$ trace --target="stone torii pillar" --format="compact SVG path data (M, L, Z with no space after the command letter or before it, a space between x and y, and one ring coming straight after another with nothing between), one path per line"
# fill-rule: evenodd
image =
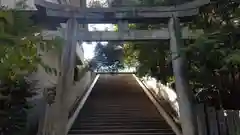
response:
M63 34L64 34L65 43L61 57L60 75L57 82L56 90L55 103L48 107L45 115L44 124L38 133L38 135L66 135L67 133L67 129L69 110L69 106L68 101L69 97L69 93L72 87L73 83L74 69L76 60L76 52L77 40L76 36L79 29L79 24L73 14L67 18L66 27ZM65 0L61 0L59 4L66 5L70 5L69 1Z
M69 93L71 90L73 83L74 70L76 62L76 49L78 40L76 37L78 30L83 29L85 25L80 25L74 16L75 15L72 15L68 17L68 18L64 32L65 45L64 46L61 58L60 75L57 82L55 102L52 107L50 111L50 116L46 117L47 118L45 124L49 126L43 128L43 134L41 135L66 135L68 131L67 130L68 119L69 111L69 106L70 108L68 101L69 97ZM60 4L64 6L64 5L67 6L71 4L69 0L59 0ZM75 5L80 7L85 9L86 5L85 0L81 0L80 5ZM49 118L49 117L53 117L54 118Z
M78 23L74 17L73 17L69 19L68 18L67 25L65 33L66 31L66 43L63 50L61 61L61 74L58 80L58 82L56 92L56 108L54 111L55 115L54 124L53 122L54 126L53 132L49 135L65 135L67 132L67 127L69 111L69 106L68 102L69 92L71 90L73 83L73 79L76 55L76 49L77 41L76 36L78 28Z
M65 38L65 45L63 49L61 61L61 74L58 80L56 100L56 108L54 111L56 116L53 124L54 124L55 128L51 134L52 135L66 135L68 131L67 130L68 119L69 111L69 106L70 108L68 101L69 97L69 93L71 90L73 85L74 79L74 70L76 63L76 52L77 44L78 40L81 40L78 42L82 43L82 40L78 39L77 38L76 39L78 30L83 29L84 29L85 25L80 25L74 16L75 15L73 15L68 18L65 33L64 32ZM85 0L81 0L79 4L79 8L84 8L86 7L85 2ZM70 5L69 1L65 0L64 1L65 4L66 2L69 6Z
M197 135L198 133L197 124L197 120L194 111L195 111L194 106L194 100L193 93L191 89L189 89L189 83L188 81L185 67L186 63L184 62L185 58L181 52L182 43L181 39L180 26L179 19L174 15L170 18L169 23L170 44L170 48L172 57L173 72L175 77L176 90L178 98L179 108L180 114L180 118L183 135Z
M37 135L66 135L67 133L67 129L69 110L70 106L68 101L69 97L69 93L73 85L73 78L76 59L76 52L77 40L76 35L79 28L79 26L77 20L73 17L72 17L67 20L67 26L64 33L65 43L62 54L61 58L60 75L57 82L56 91L55 101L52 105L47 104L46 109L43 120L41 120L38 131L39 130Z

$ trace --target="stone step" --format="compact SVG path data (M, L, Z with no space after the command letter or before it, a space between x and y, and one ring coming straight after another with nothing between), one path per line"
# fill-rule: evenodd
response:
M79 134L77 133L84 134L89 134L104 133L114 133L112 134L117 133L159 133L159 132L167 134L165 133L172 133L172 130L166 129L109 129L95 130L97 129L93 130L94 129L88 130L80 129L78 130L72 130L68 133L71 134Z
M110 76L107 78L101 78L96 84L85 104L78 116L75 120L68 134L69 135L175 135L170 127L159 113L155 107L145 94L141 88L136 82L133 77L121 78L123 77L115 76Z

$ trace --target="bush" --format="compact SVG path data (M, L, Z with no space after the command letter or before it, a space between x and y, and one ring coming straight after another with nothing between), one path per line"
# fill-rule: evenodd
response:
M32 97L35 93L34 87L32 87L36 84L28 80L24 77L23 79L12 81L14 80L8 80L10 79L1 82L0 85L0 120L1 118L0 125L0 134L3 135L26 135L27 129L26 125L27 121L27 110L32 107L28 105L27 98L28 98Z

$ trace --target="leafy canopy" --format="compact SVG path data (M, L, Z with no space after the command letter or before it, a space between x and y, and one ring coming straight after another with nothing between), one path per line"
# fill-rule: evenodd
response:
M43 62L41 58L40 51L47 51L56 47L59 43L54 40L50 41L44 41L41 36L41 28L37 25L33 23L30 19L31 14L23 11L19 11L15 9L10 10L5 7L0 9L0 76L0 135L26 135L27 133L27 114L28 109L31 107L28 102L28 99L32 97L36 93L35 89L36 83L31 81L26 78L29 74L34 73L37 69L39 65L43 66L47 72L51 72L56 71L45 64Z
M106 72L118 71L118 70L123 68L123 59L122 61L123 54L123 50L121 44L120 46L118 42L109 42L106 44L99 43L96 45L95 52L95 56L92 60L91 62L92 68L93 68L98 71L108 71Z

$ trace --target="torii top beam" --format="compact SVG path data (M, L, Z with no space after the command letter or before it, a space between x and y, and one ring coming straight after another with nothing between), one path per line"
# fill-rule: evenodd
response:
M195 1L179 5L173 6L148 7L130 7L108 8L87 8L83 9L69 5L61 4L56 4L42 0L35 0L35 3L39 10L41 8L41 12L45 11L46 16L53 18L59 22L62 23L66 22L67 19L73 17L77 19L79 23L83 24L88 23L116 23L121 20L126 20L130 23L143 23L147 22L156 23L165 22L174 14L178 17L182 19L183 21L190 17L191 16L196 15L198 12L198 8L201 6L210 2L210 0L195 0Z
M160 30L150 30L152 31L144 30L135 30L119 32L107 31L109 32L103 32L97 31L99 32L95 32L77 31L79 32L75 35L78 36L75 38L85 41L134 41L138 40L136 41L161 40L169 40L170 38L168 29L162 29ZM181 31L182 35L181 38L184 39L195 39L202 34L203 34L203 31L202 30L190 31L187 29L183 28ZM47 40L52 39L57 36L61 36L61 34L57 31L43 31L42 36L43 34L43 38Z

